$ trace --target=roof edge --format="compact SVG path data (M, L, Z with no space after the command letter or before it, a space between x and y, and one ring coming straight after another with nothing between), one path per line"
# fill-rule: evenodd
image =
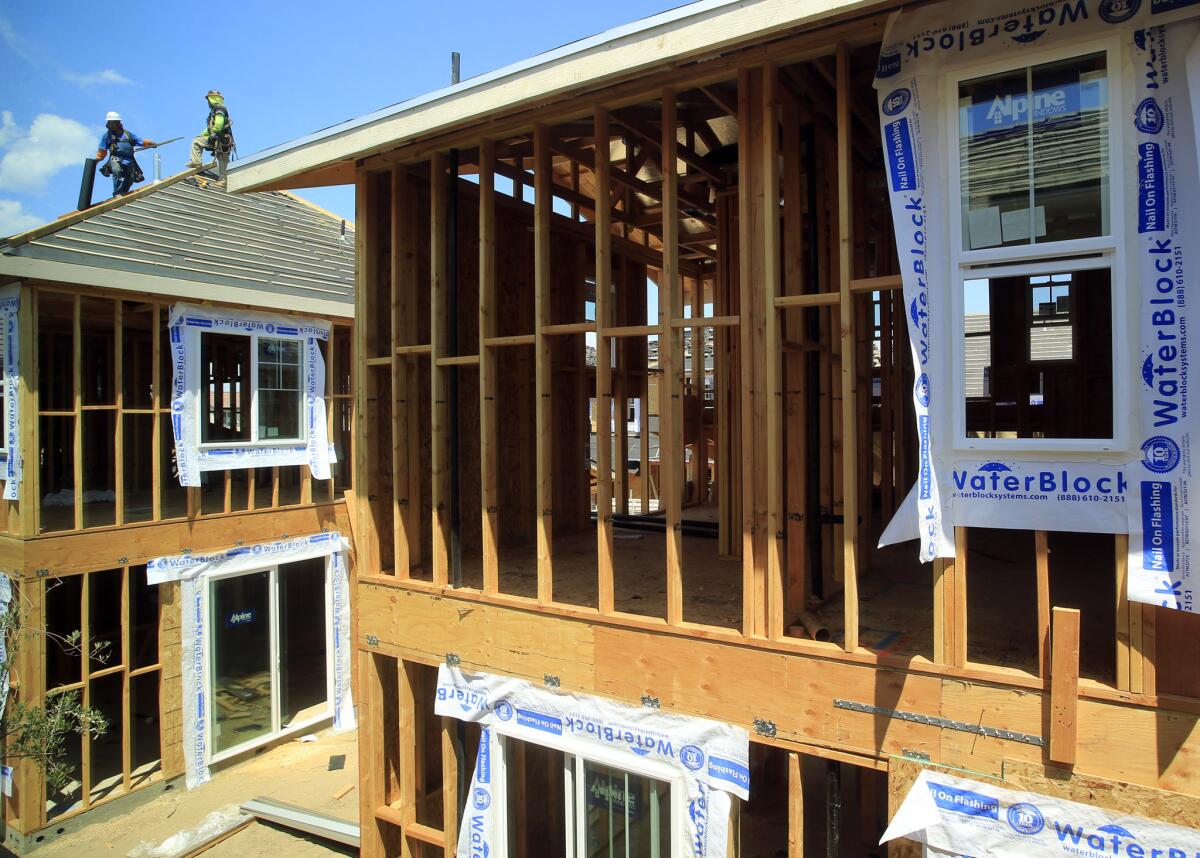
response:
M271 184L351 159L363 157L390 143L399 144L468 121L495 114L499 106L514 107L552 98L585 84L598 84L617 75L650 68L801 25L818 23L844 13L889 5L885 0L703 0L627 24L465 81L361 116L244 158L229 170L229 190L239 192L271 189ZM733 15L736 19L713 23Z
M127 204L143 198L211 168L216 165L211 163L200 167L189 168L182 172L142 187L126 195L109 199L83 210L76 210L41 226L9 237L0 241L0 253L6 252L10 248L18 247L98 215L121 207Z

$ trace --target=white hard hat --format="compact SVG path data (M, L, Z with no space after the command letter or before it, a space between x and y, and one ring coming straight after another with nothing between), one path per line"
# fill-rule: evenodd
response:
M106 116L106 122L121 121L121 117L118 112L113 111L109 111Z

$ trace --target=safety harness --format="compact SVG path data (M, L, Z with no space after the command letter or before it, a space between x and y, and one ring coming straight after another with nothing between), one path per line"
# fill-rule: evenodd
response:
M100 173L108 178L115 170L119 173L124 170L124 166L119 162L118 147L121 142L128 142L132 151L134 149L133 142L128 130L123 129L120 135L114 136L111 131L108 133L109 143L108 149L109 157L105 164L100 168ZM144 181L144 174L135 157L131 153L131 169L134 184Z
M228 157L236 148L232 132L232 123L227 109L222 105L211 105L207 124L209 136L207 149L216 155ZM224 118L224 126L220 132L213 132L213 121L218 114Z

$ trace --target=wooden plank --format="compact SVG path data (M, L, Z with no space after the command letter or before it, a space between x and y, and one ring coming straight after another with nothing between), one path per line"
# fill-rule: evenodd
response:
M612 522L613 500L613 472L612 439L613 419L624 424L625 418L623 401L619 412L613 398L612 373L612 339L601 334L596 339L596 399L598 601L600 613L608 614L614 610L613 533ZM595 198L599 203L595 211L595 326L601 332L612 322L612 233L611 208L607 203L611 193L610 158L611 127L609 113L603 108L597 108L594 117L595 161ZM626 466L622 461L619 466L623 471Z
M898 290L902 288L901 276L897 274L872 277L851 279L850 288L853 293Z
M496 593L499 588L499 511L497 443L496 378L495 356L486 343L496 335L496 274L495 141L485 140L480 144L479 207L479 363L481 471L480 497L482 520L481 549L484 593Z
M373 816L375 807L387 803L385 773L385 740L383 734L385 700L381 672L383 666L393 660L360 649L357 654L360 696L358 707L359 803L360 818L364 821L360 833L360 855L364 858L388 858L383 832Z
M549 132L545 125L534 128L534 160L535 212L534 216L535 368L535 418L537 582L538 601L543 605L553 601L553 426L551 358L549 341L541 330L551 322L551 292L552 288L550 223L553 203L552 198L553 176Z
M83 529L83 500L84 494L83 473L82 370L81 295L77 293L73 297L72 373L74 402L73 469L74 490L73 499L75 529ZM84 806L88 806L88 797L84 794Z
M567 323L548 325L543 326L541 333L548 336L553 335L575 335L585 333L595 333L597 326L595 322L576 322L572 323Z
M1052 661L1050 689L1050 711L1049 760L1068 765L1075 765L1078 728L1079 657L1080 639L1080 613L1078 609L1054 607L1053 611L1052 630Z
M371 225L377 223L379 202L377 188L371 175L361 170L357 177L356 197L356 260L355 312L359 319L372 318L373 299L372 294L378 283L378 248L370 241ZM354 456L354 485L357 495L355 531L356 552L355 563L360 573L375 573L381 569L380 537L368 498L370 479L368 456ZM359 450L366 449L369 429L368 414L375 387L374 375L367 371L365 360L374 347L369 341L370 324L361 324L354 327L356 372L354 432Z
M773 304L778 309L790 309L831 306L838 305L842 298L841 293L813 293L809 294L775 296Z
M671 328L690 329L737 327L740 323L740 316L736 314L719 316L704 316L694 312L693 317L672 319L670 323ZM703 293L702 284L699 289ZM700 279L699 284L704 282ZM703 303L701 299L701 308Z
M665 328L661 325L619 325L621 326L606 327L600 331L600 335L611 338L637 338L661 335Z
M121 300L113 300L113 319L114 337L113 344L115 411L114 461L115 523L119 525L125 522L124 447L124 377L123 306Z
M1050 676L1051 632L1051 608L1049 578L1049 562L1048 539L1046 531L1034 531L1037 598L1037 619L1039 656L1038 660L1040 677L1047 680Z
M947 598L947 589L950 585L953 561L949 558L935 557L932 564L933 578L933 658L936 663L943 664L947 663L948 642L952 633L948 625Z
M665 510L666 604L667 622L674 626L683 622L682 539L681 521L683 438L680 380L681 330L665 327L659 341L659 361L661 372L659 380L660 507ZM662 240L663 266L659 292L659 323L682 316L682 301L679 262L679 207L677 164L677 95L673 89L665 88L662 95Z
M443 830L445 840L444 851L445 858L456 858L459 821L458 772L458 761L461 750L456 734L457 720L443 715L441 719L442 778Z
M781 296L779 186L778 69L768 62L763 68L763 129L762 177L765 204L762 219L763 274L762 285L766 310L764 322L765 401L766 419L760 430L765 442L766 466L766 631L769 638L780 639L786 629L783 543L784 535L783 492L784 473L780 311L775 308L775 300Z
M535 341L535 335L531 334L523 335L495 336L486 338L484 345L489 348L511 346L524 346L533 345Z
M416 393L408 389L408 363L396 351L401 339L405 316L414 311L408 300L415 286L414 249L412 245L415 226L409 217L411 206L408 201L409 179L407 167L398 166L391 171L391 247L390 296L391 318L388 362L391 368L391 442L390 446L392 483L394 574L405 579L411 574L410 542L421 537L409 531L408 462L406 446L409 434L417 428L409 424L408 398ZM381 437L375 446L381 453L385 446Z
M448 371L437 365L437 359L447 356L447 327L452 321L447 305L446 280L449 262L447 256L448 202L446 155L439 152L432 156L430 162L430 209L431 215L430 260L430 279L431 401L432 422L431 433L432 570L434 583L444 586L449 584L451 500L450 490L449 401Z
M418 749L416 699L414 681L416 666L398 659L394 662L397 673L398 705L398 744L400 760L397 796L397 803L402 816L403 824L408 825L415 821L416 811L419 756Z
M801 760L800 754L792 752L787 754L788 766L788 794L787 803L788 825L788 858L804 858L804 795Z
M968 591L967 583L968 567L968 531L966 527L954 527L955 543L955 560L953 566L953 650L951 663L959 667L966 666L968 657L968 636L967 613Z
M843 41L837 49L837 154L838 212L841 367L841 385L843 512L842 540L845 629L845 649L853 652L859 645L859 615L857 571L858 514L858 469L855 356L854 347L854 309L849 285L853 274L853 237L851 233L852 150L850 105L851 85L849 49Z

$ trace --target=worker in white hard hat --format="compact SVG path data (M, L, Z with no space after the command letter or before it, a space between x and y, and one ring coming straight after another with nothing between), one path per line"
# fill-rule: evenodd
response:
M151 148L159 145L151 140L141 138L124 128L120 116L117 112L109 111L106 116L106 130L101 136L96 156L97 161L104 159L106 152L109 157L107 162L101 169L102 174L111 176L113 183L113 197L122 196L129 193L133 184L144 180L144 176L134 157L135 148Z

